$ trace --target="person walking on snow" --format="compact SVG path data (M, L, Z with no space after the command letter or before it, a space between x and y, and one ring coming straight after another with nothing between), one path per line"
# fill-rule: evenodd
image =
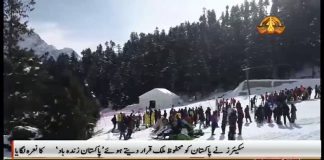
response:
M315 87L315 94L314 99L318 98L319 92L319 88L316 84Z
M252 121L251 118L249 111L249 107L247 104L245 109L244 109L246 122L247 124L249 118L251 124Z
M226 127L227 123L227 109L223 108L223 112L222 110L223 114L222 117L222 125L221 123L222 133L220 134L225 134Z
M116 127L117 119L116 121L116 116L115 114L111 120L113 124L113 128L112 131L113 133Z
M289 113L289 107L286 102L285 104L284 102L282 110L283 110L283 112L284 123L286 126L286 116L291 124L291 119Z
M292 102L291 107L291 123L294 123L297 118L296 115L296 111L297 111L296 107Z
M307 99L310 99L311 98L311 94L313 89L309 86L307 89L308 95Z
M228 136L228 140L235 140L235 134L236 126L237 118L236 111L234 110L230 113L229 120L229 129Z
M237 109L238 117L237 121L238 127L239 132L238 135L241 135L242 131L242 127L244 115L243 111L241 107L240 107L238 108Z
M118 129L119 131L120 124L122 121L122 113L121 111L118 115L117 113L117 120L116 118L117 124Z
M218 118L217 111L213 111L213 115L211 117L211 121L212 125L211 126L212 131L212 135L215 135L214 132L217 127L218 129L218 123L217 125Z
M123 136L125 141L126 138L126 134L125 136L126 130L127 125L126 127L125 117L120 123L119 128L120 132L120 136L119 139L120 141Z

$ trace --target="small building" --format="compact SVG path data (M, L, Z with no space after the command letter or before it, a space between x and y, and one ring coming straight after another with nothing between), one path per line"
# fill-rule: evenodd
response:
M179 96L168 90L164 88L155 88L139 96L139 105L143 107L148 107L149 109L150 103L154 105L156 109L164 109L169 108L173 105L175 106L180 104L181 103L180 98Z

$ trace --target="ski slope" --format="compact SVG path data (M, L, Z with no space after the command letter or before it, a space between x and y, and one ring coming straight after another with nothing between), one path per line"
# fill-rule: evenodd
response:
M282 125L278 125L275 123L264 123L259 125L253 120L254 112L250 113L252 118L252 123L247 123L243 119L242 136L236 136L236 140L320 140L320 99L314 99L314 89L310 100L298 102L295 104L297 109L297 119L293 125L292 125L287 122L287 126ZM109 132L113 126L111 120L114 114L121 112L129 114L133 111L144 111L144 109L137 105L133 105L127 107L120 111L112 111L102 112L99 120L95 128L95 135L90 140L119 140L119 133L113 133ZM277 90L281 90L286 88L290 89L302 85L306 87L311 86L313 89L316 84L320 84L320 79L294 79L289 82L275 87L267 88L253 88L251 97L252 97L261 93ZM211 127L204 129L204 135L193 140L227 140L228 125L226 128L226 134L221 135L221 128L216 128L214 136L211 136ZM231 92L230 92L223 96L230 99L231 95L237 100L239 100L244 108L249 102L248 96L236 96L243 91L242 82L238 87ZM202 106L205 111L210 106L213 111L215 108L215 99L212 99L181 106L174 107L177 109L187 107L197 107ZM153 140L151 137L152 128L144 129L143 129L132 134L132 139L129 139L130 141L135 140ZM272 83L277 80L266 80ZM258 98L257 105L261 102ZM169 115L170 108L166 111ZM221 120L218 123L220 127ZM283 123L283 116L282 121Z

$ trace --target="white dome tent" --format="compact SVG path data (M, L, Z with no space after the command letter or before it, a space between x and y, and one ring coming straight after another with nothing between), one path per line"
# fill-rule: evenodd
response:
M143 107L149 107L150 103L150 101L155 101L155 105L156 109L164 109L169 108L173 105L175 106L181 104L180 97L168 90L164 88L155 88L139 96L139 105Z

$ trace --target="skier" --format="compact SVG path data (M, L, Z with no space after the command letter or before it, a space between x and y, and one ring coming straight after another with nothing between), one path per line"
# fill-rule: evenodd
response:
M238 101L237 100L236 105L237 110L238 108L242 109L242 107L240 101Z
M264 118L262 111L263 113L262 109L263 111L263 107L260 105L256 110L255 114L256 116L257 121L258 123L262 123Z
M251 111L253 111L254 103L254 101L252 97L250 101L251 103Z
M209 127L210 125L210 124L211 110L209 106L205 112L206 116L206 127Z
M134 124L133 121L133 117L131 116L126 116L125 121L126 126L127 128L127 132L125 140L129 139L131 136L133 129Z
M302 84L300 87L300 93L303 93L305 90L305 88Z
M199 124L199 129L201 129L202 124L205 128L204 124L205 118L204 113L201 105L200 108L198 110Z
M272 110L271 112L270 106L268 102L265 102L264 109L266 118L268 123L272 123L271 122Z
M155 124L155 112L151 112L150 126L150 127Z
M122 118L124 119L121 121L119 126L120 134L119 140L121 140L122 136L124 137L124 140L126 140L126 134L125 136L126 128L125 118L121 117Z
M311 94L313 89L312 89L310 85L307 89L308 93L308 95L307 99L310 99L311 98Z
M282 105L278 106L276 108L277 115L276 117L277 119L276 120L277 124L282 125L281 119L282 113L282 109L283 109Z
M241 135L242 131L242 127L244 115L242 108L237 108L238 117L237 121L238 127L239 132L238 135Z
M319 84L318 91L318 96L320 99L321 95L321 88Z
M261 94L261 104L264 105L265 99L264 95Z
M218 122L218 118L217 111L214 111L212 116L211 117L212 126L211 127L212 131L212 135L216 135L214 133L215 129L218 127L217 120Z
M135 116L135 118L136 130L139 131L140 130L139 126L140 126L141 115L139 112L138 115Z
M150 116L148 111L146 111L146 113L144 115L144 121L146 128L148 128L150 124Z
M318 97L319 93L318 95L319 91L319 88L316 83L315 88L315 94L314 99L318 98Z
M167 113L165 109L164 112L163 117L166 118L167 118Z
M117 120L117 126L119 131L120 124L122 120L122 113L121 111L118 115L117 113L117 118L116 122Z
M116 116L115 114L111 120L113 124L113 127L112 132L114 132L114 129L115 131L117 121L116 120Z
M194 110L194 115L193 119L195 127L197 125L198 115L198 110L196 106Z
M235 133L236 127L237 118L236 111L234 110L230 113L229 120L229 129L228 136L228 140L235 140L235 135L234 137Z
M297 118L296 115L296 111L297 111L296 107L292 102L291 107L291 123L294 123Z
M153 109L155 110L153 111L155 116L154 117L154 122L157 122L159 116L158 113L157 109ZM154 123L153 124L154 126Z
M291 119L289 115L289 107L285 102L283 105L282 111L283 109L282 113L283 112L284 123L286 126L286 116L291 124Z
M223 109L222 113L223 111L222 123L221 127L222 129L222 133L220 134L225 134L225 131L227 123L227 111L224 107Z
M252 121L251 118L249 111L249 107L247 104L245 109L244 109L246 122L247 124L249 118L251 124Z

